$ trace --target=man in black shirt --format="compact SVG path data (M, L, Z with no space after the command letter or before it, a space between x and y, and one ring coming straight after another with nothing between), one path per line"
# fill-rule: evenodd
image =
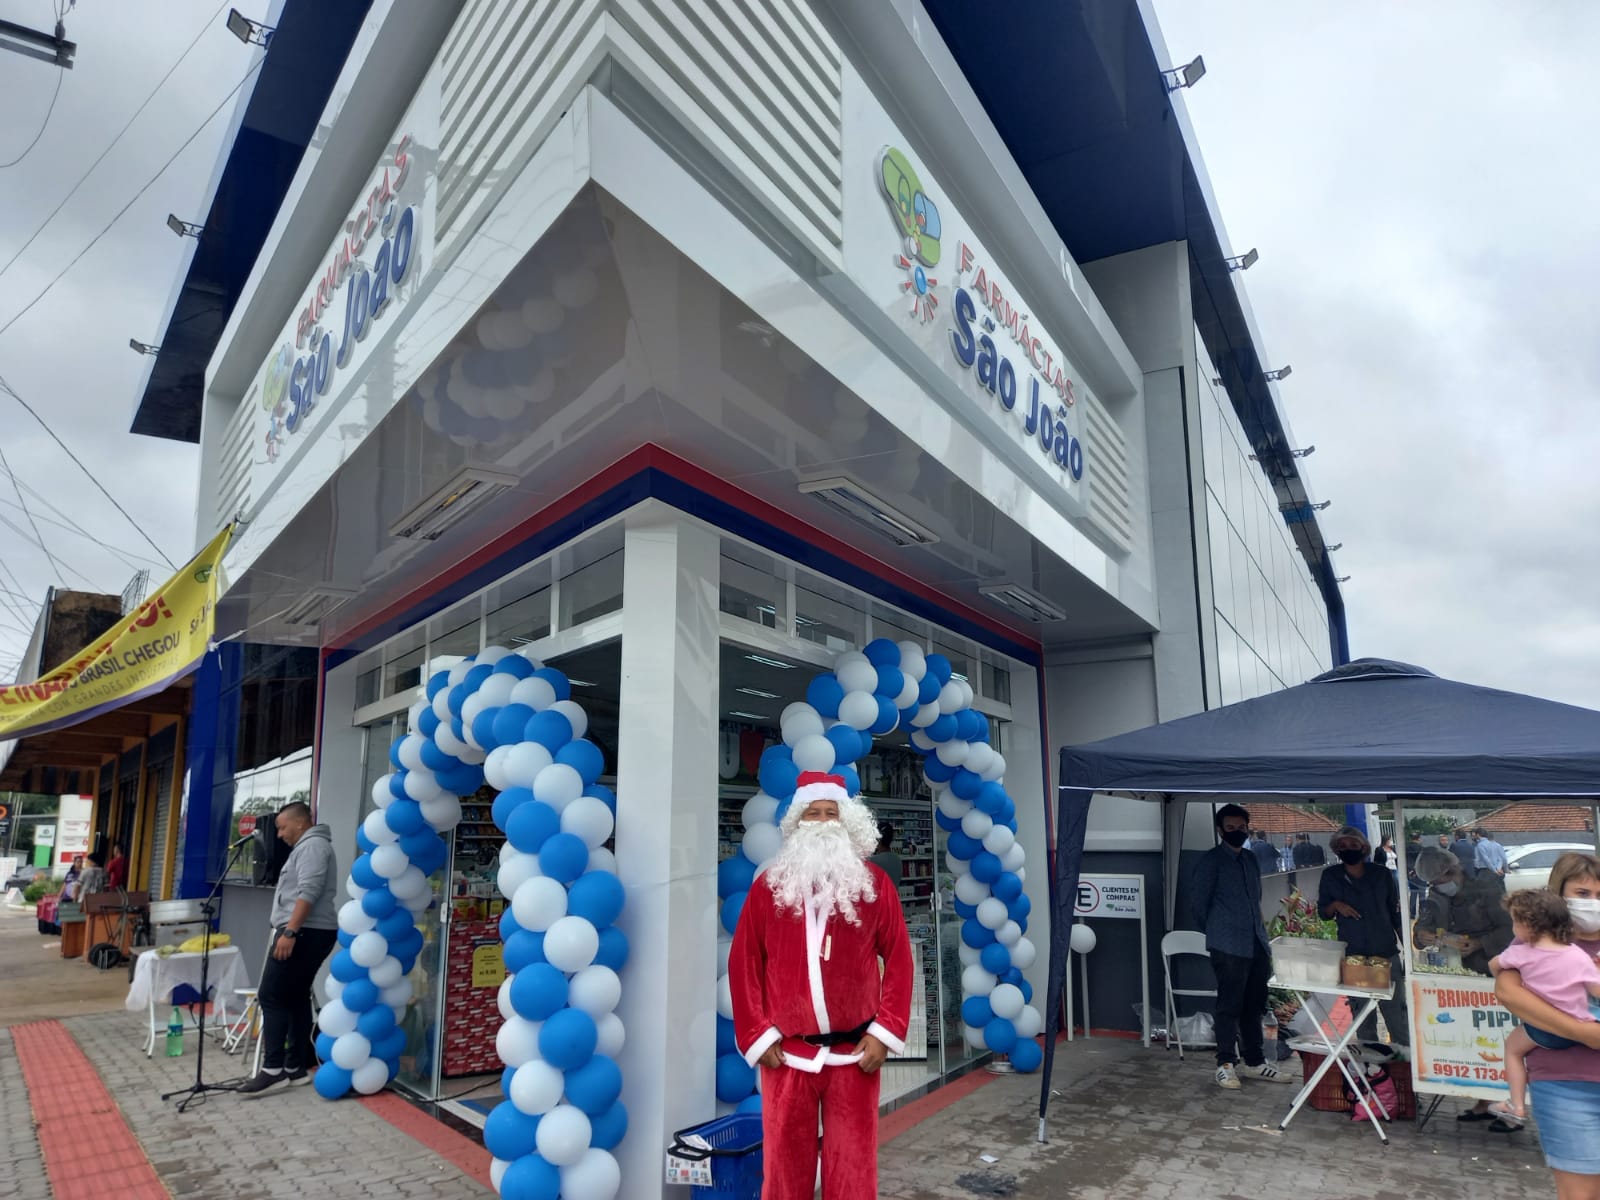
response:
M1393 1044L1411 1044L1399 947L1401 928L1397 886L1390 870L1373 860L1371 846L1364 832L1347 825L1336 833L1330 844L1340 863L1322 872L1317 907L1322 918L1335 920L1347 956L1384 958L1390 961L1394 997L1378 1005ZM1377 1041L1376 1016L1370 1016L1357 1033L1362 1040Z
M1293 861L1296 868L1321 867L1326 861L1322 848L1316 844L1310 841L1308 834L1303 833L1298 836L1298 840L1293 853Z

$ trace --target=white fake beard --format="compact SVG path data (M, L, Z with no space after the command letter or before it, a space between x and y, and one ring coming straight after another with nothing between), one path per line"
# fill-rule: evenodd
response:
M816 904L820 919L825 920L836 912L851 924L860 925L856 902L876 900L875 884L866 862L857 854L845 825L838 821L802 821L787 838L766 874L778 906L803 914L808 900Z

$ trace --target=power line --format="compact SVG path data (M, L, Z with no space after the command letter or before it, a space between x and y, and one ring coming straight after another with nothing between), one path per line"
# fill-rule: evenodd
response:
M24 514L33 530L35 539L40 549L51 564L57 575L61 575L61 567L45 544L41 534L23 495L19 482L6 461L3 449L0 449L0 466L11 478Z
M98 166L126 134L132 125L194 48L231 0L223 0L167 72L135 110L124 125L71 187L68 192L27 239L0 268L0 277L5 273L54 219Z
M24 149L18 157L8 162L0 163L0 169L6 169L17 166L27 157L39 142L48 126L61 90L63 80L66 73L64 69L58 69L55 89L43 121L37 133Z
M98 590L97 586L91 578L70 564L59 561L46 550L41 540L34 544L44 552L54 567L58 581L64 586L66 585L65 572L69 572L81 579L91 590ZM0 516L0 524L18 533L25 541L28 537L27 531L7 517Z
M17 401L49 435L100 492L159 555L172 570L176 566L129 513L110 493L32 407L9 384L4 377L0 375L0 389Z
M119 559L128 567L135 570L141 569L141 564L161 565L159 560L129 551L105 541L90 532L51 501L48 496L29 484L14 472L6 471L18 485L38 502L55 514L60 520L39 516L37 520L76 533ZM4 504L13 507L19 507L8 501L0 500Z
M263 56L252 65L222 100L144 185L139 188L106 224L45 286L39 293L0 327L1 336L43 299L54 287L116 224L165 172L223 109L265 61Z

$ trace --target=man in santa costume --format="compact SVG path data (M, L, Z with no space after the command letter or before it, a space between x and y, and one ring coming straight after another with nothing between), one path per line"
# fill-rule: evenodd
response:
M842 777L806 771L782 823L784 846L753 884L736 927L729 964L736 1041L747 1061L762 1068L765 1200L812 1200L820 1145L823 1200L872 1200L877 1194L878 1071L890 1053L904 1053L912 987L911 948L897 891L883 869L866 861L878 845L879 832L866 805L848 795Z

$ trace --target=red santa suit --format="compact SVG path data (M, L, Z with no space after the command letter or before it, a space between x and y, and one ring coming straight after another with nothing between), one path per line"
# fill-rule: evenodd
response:
M751 888L736 930L728 964L737 1045L751 1066L773 1045L781 1043L786 1066L762 1069L765 1200L812 1200L818 1154L817 1118L820 1114L823 1200L872 1200L877 1194L877 1132L879 1075L862 1072L853 1042L834 1046L818 1045L804 1038L859 1029L883 1043L893 1054L904 1053L912 987L910 944L897 890L885 872L869 862L877 899L856 901L857 925L836 912L821 920L813 904L803 914L779 907L764 874Z

